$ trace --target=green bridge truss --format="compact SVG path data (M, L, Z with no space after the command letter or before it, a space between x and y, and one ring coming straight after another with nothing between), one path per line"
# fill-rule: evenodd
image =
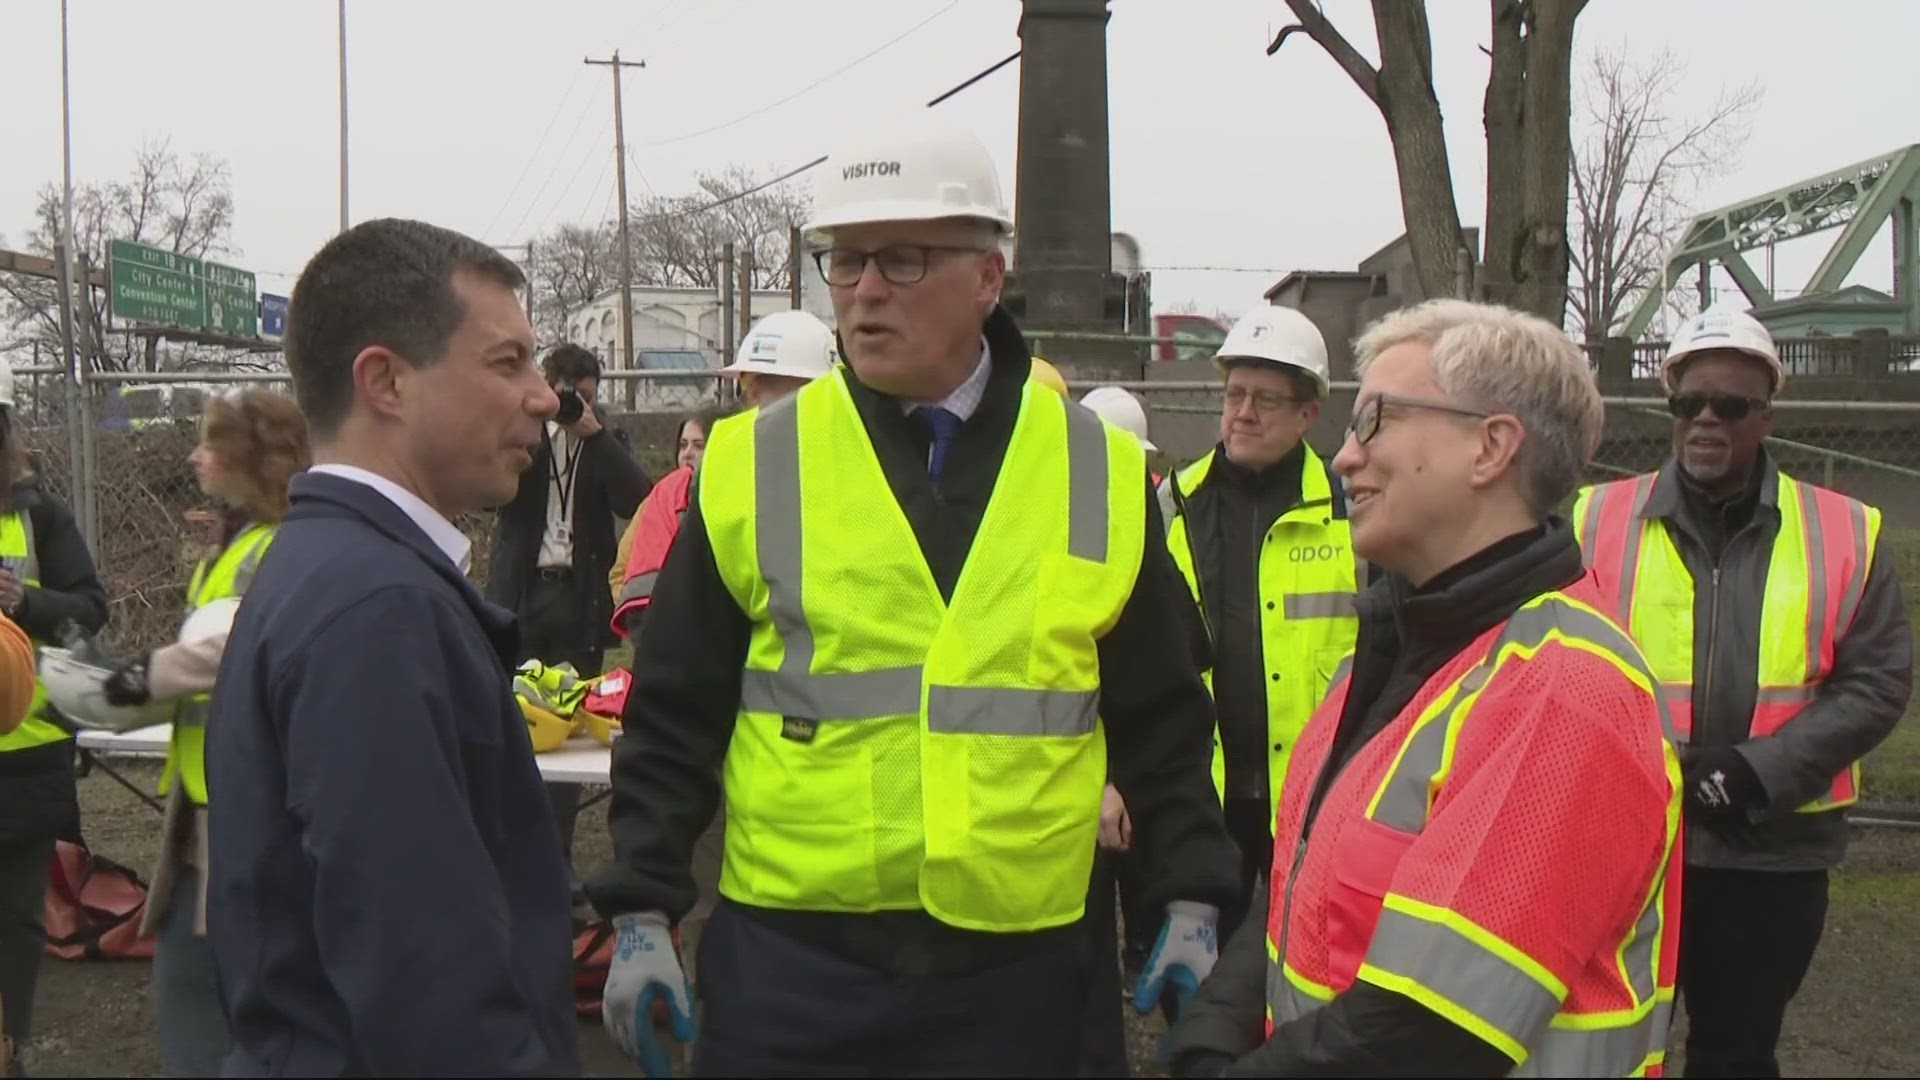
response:
M1694 217L1667 258L1662 286L1647 293L1624 326L1624 336L1636 340L1646 331L1668 293L1693 266L1723 266L1753 306L1771 302L1775 298L1741 253L1831 229L1842 229L1801 295L1823 294L1838 290L1883 222L1893 220L1893 295L1904 311L1906 333L1920 333L1920 263L1916 262L1915 202L1920 196L1920 143L1758 196Z

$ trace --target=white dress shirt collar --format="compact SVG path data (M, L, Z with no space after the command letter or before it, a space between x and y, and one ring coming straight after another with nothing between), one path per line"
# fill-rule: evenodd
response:
M371 487L395 505L413 521L463 574L469 570L471 541L445 517L418 496L387 477L356 466L336 463L323 463L312 466L311 472L332 475Z

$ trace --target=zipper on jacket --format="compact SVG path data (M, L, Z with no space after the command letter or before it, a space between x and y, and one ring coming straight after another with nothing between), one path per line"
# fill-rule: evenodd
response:
M1711 703L1717 649L1722 577L1722 569L1727 555L1741 538L1754 527L1754 521L1751 520L1727 540L1720 553L1712 562L1710 585L1712 591L1707 637L1708 659L1699 693L1695 695L1699 701ZM1699 745L1701 741L1702 717L1703 710L1695 708L1688 736L1688 746ZM1694 648L1699 648L1701 638L1696 632Z

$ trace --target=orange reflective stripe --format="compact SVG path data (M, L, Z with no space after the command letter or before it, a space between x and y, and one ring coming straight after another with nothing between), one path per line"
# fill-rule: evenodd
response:
M1595 571L1603 589L1612 589L1616 603L1614 615L1625 625L1631 625L1632 585L1638 573L1642 534L1640 515L1652 492L1656 477L1651 473L1636 478L1595 486L1590 496L1581 531L1586 541L1582 546L1587 565Z

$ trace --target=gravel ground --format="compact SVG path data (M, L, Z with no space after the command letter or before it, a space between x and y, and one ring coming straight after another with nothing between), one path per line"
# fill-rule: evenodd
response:
M1813 970L1789 1018L1780 1056L1789 1076L1920 1076L1920 1034L1911 1023L1916 1002L1920 1002L1920 962L1915 961L1914 942L1920 941L1920 831L1861 832L1846 870L1837 878L1827 932ZM151 1031L148 963L141 961L71 962L46 960L36 1006L38 1033L28 1059L36 1076L154 1076L158 1062ZM80 782L88 839L97 852L146 871L156 845L159 816L98 770ZM609 1043L598 1020L579 1026L586 1071L593 1076L639 1076ZM578 864L591 869L610 855L602 803L583 813L576 850ZM1161 1022L1130 1019L1130 1041L1139 1075L1146 1075ZM121 769L144 790L150 790L157 772L151 765L132 764ZM708 882L717 878L718 845L709 841L702 850ZM687 945L694 943L705 912L697 912L686 928Z

